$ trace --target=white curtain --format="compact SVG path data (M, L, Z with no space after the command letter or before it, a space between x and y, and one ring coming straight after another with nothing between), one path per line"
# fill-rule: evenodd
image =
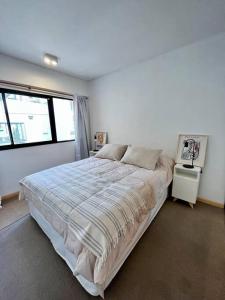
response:
M90 133L90 122L89 107L88 98L85 96L78 96L74 99L75 111L75 158L76 160L80 160L89 157L89 152L91 144Z

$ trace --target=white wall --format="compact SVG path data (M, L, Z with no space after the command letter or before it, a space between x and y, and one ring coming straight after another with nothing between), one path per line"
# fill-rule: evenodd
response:
M73 161L75 156L74 142L67 142L56 144L39 146L9 150L0 151L0 195L2 195L18 191L18 181L25 176L43 169L64 163ZM0 80L12 81L41 87L75 94L88 95L88 84L87 82L55 71L18 60L4 55L0 55Z
M109 142L116 143L129 143L137 145L144 145L164 149L170 155L175 157L178 133L209 134L207 157L199 192L201 196L224 204L225 166L225 33L210 39L185 47L181 48L148 61L132 66L119 72L116 72L98 79L91 82L90 86L92 134L99 130L107 131L109 135Z
M16 149L3 151L0 152L0 195L8 194L19 190L19 186L18 184L19 180L28 175L51 167L65 163L74 161L75 154L74 143L70 142L62 143L30 147Z

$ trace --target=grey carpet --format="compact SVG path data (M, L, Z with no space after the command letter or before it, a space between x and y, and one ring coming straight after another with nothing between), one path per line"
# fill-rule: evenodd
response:
M159 213L108 288L105 293L105 300L142 300L149 299L156 300L160 299L173 300L198 300L205 299L225 300L225 241L224 210L198 203L193 210L184 203L167 201ZM80 300L93 299L101 299L91 296L85 292L62 259L57 255L48 239L31 217L26 217L6 229L0 230L0 300L34 300L39 299L43 300L72 299Z

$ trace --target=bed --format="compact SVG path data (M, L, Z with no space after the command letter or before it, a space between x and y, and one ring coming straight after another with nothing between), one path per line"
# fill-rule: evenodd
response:
M94 296L104 296L104 291L110 283L136 244L156 215L167 197L168 187L172 179L172 170L173 164L172 160L165 156L161 156L154 171L112 160L93 157L72 163L62 165L27 176L20 182L21 188L20 198L28 201L30 213L48 237L56 251L65 261L77 279L87 292Z

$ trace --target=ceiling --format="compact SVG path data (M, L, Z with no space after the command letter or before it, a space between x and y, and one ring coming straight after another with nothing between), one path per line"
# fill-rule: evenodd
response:
M46 52L56 55L61 59L56 70L85 79L92 79L123 68L127 66L159 55L218 33L225 31L225 0L100 0L0 0L0 53L5 54L43 66L42 56Z

